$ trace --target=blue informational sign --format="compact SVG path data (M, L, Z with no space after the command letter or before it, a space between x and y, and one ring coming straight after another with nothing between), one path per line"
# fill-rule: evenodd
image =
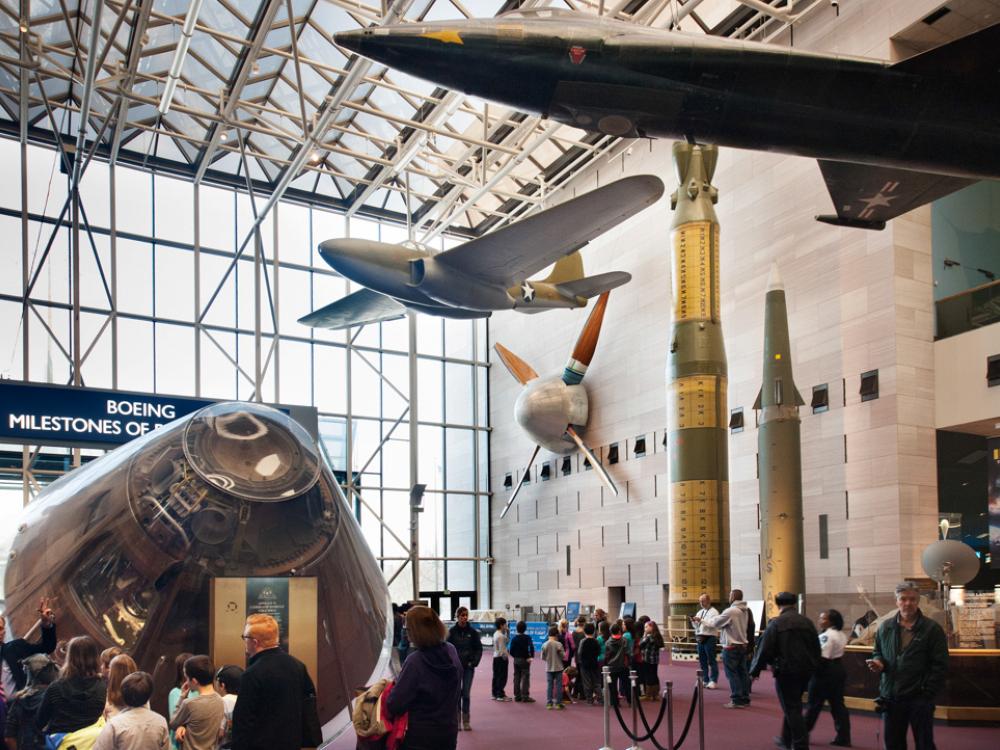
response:
M217 401L211 400L31 383L3 380L0 384L0 441L81 447L114 448ZM317 434L317 414L313 407L280 407L298 422L315 438Z
M548 637L548 633L550 626L547 622L526 622L526 634L531 637L537 656Z
M581 603L577 601L578 602L568 602L566 606L565 618L569 623L573 623L580 615Z

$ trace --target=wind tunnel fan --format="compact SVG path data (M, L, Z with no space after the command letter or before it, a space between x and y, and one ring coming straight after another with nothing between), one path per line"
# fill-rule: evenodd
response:
M581 383L594 355L610 293L604 292L598 299L578 339L571 355L561 375L541 378L529 364L499 343L494 344L495 350L513 377L524 387L515 404L515 419L536 444L530 459L500 517L504 518L511 508L527 477L541 446L559 455L568 455L578 450L582 452L607 488L617 496L618 490L607 471L580 436L588 420L589 404L587 392Z

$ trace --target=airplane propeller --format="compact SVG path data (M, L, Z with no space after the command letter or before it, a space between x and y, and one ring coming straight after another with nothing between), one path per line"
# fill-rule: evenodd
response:
M590 314L564 370L562 378L567 385L575 385L581 382L593 358L603 321L609 295L609 292L604 292L600 296Z
M511 374L521 385L525 385L532 380L538 378L537 372L527 363L517 355L499 343L495 343L494 348L497 353Z
M609 293L604 291L594 305L560 378L562 386L571 387L580 385L594 356L606 309ZM602 481L613 494L618 495L618 490L606 469L583 441L567 416L566 425L561 435L552 435L553 439L569 437L586 457ZM526 362L501 344L495 343L494 349L513 377L523 386L539 378L537 372ZM542 446L536 443L532 454L500 516L501 520L507 515L529 475L530 469ZM544 386L553 379L548 379L539 385Z

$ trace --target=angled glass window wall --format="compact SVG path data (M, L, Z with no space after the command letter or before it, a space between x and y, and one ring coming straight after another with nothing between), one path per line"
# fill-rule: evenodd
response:
M417 369L417 481L427 485L420 525L421 592L474 591L478 607L489 607L489 533L486 321L453 321L420 315L416 321L416 350L410 353L406 319L344 331L315 330L298 324L298 318L357 289L325 265L314 248L324 239L345 235L399 243L407 238L406 228L343 215L312 206L282 200L262 222L256 238L251 231L264 197L108 164L94 159L87 168L80 189L86 223L81 232L80 273L82 383L86 386L219 399L253 399L259 386L264 402L315 406L319 412L321 441L336 475L351 488L349 503L386 575L395 602L410 599L412 580L407 558L410 535L410 366ZM67 176L60 171L57 152L28 144L24 161L18 142L0 138L0 157L11 175L26 176L25 218L18 179L4 180L0 192L0 229L6 233L0 288L0 370L4 378L61 384L72 383L73 303L77 280L73 278ZM70 450L43 446L0 445L0 506L5 512L27 502L58 473L36 472L28 453L59 457L67 468L80 459ZM0 554L14 530L11 524L0 535ZM26 306L23 291L31 283Z

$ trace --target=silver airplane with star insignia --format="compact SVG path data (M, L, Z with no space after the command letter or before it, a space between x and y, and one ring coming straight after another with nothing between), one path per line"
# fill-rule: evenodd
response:
M579 250L590 241L657 201L663 195L664 185L657 176L639 175L616 181L438 254L415 243L391 244L359 239L334 239L321 242L318 252L333 269L364 288L300 318L299 322L312 327L336 329L401 318L408 310L453 318L484 318L498 310L513 309L519 312L533 313L556 308L585 307L589 299L629 282L632 275L619 271L585 276ZM551 274L542 279L530 280L531 276L554 264Z

